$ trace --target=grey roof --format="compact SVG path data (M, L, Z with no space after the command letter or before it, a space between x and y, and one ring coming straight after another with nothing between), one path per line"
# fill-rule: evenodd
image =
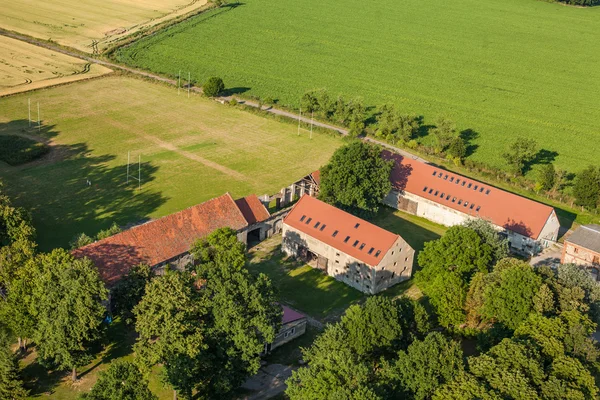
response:
M572 233L566 240L566 241L577 245L590 250L600 253L600 225L591 224L589 225L581 226Z

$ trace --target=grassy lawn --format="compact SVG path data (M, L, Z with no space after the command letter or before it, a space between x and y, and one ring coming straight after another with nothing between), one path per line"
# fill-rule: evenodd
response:
M16 168L0 162L0 178L16 204L32 210L41 250L64 245L78 232L93 234L109 226L114 221L121 225L166 215L228 192L235 198L251 194L272 194L323 165L342 142L340 138L325 134L314 134L312 140L306 135L297 135L297 128L292 124L283 123L222 105L199 96L178 96L176 89L136 79L119 76L107 77L0 99L0 133L25 135L47 143L53 150L42 159ZM42 130L28 129L27 114L28 97L32 104L40 103ZM141 156L141 191L133 178L126 184L128 151L135 162L129 173L138 177L137 156Z
M559 152L555 166L574 172L597 160L597 149L600 144L600 94L597 83L600 79L600 41L596 40L600 25L600 7L578 8L532 0L459 0L450 2L409 0L399 2L350 0L345 2L257 0L246 1L201 15L121 50L117 57L126 63L174 77L180 68L191 71L193 78L201 82L213 75L222 76L227 86L245 94L276 98L284 105L297 106L304 91L325 88L333 95L362 96L368 105L395 103L405 112L424 116L427 124L441 114L456 121L460 130L472 129L476 134L473 144L478 147L471 159L503 166L502 151L517 137L536 138L544 150Z
M0 27L42 39L55 41L63 45L74 47L81 51L92 52L92 41L97 41L100 51L107 46L111 41L164 21L197 9L206 4L206 0L151 0L139 1L117 0L104 0L100 6L96 0L72 0L37 2L33 3L27 0L12 0L8 2L3 2L0 17Z
M85 61L0 35L0 96L11 94L33 89L100 76L112 72L108 68L95 64L90 64ZM33 107L32 111L37 112Z

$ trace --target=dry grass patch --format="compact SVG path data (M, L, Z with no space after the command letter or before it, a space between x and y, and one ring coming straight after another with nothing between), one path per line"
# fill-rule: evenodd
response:
M0 96L7 95L40 88L100 76L112 72L106 67L88 63L85 61L4 36L0 36Z

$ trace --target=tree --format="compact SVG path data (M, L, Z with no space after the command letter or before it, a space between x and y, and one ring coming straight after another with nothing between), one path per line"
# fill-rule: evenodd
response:
M534 160L538 152L537 148L538 146L535 140L522 137L519 137L510 145L508 151L502 155L512 172L516 175L522 175L526 166Z
M521 322L525 320L534 307L533 299L535 295L539 290L543 280L537 275L529 264L515 259L505 259L498 263L491 275L496 275L496 279L492 278L490 283L485 289L484 297L483 314L504 324L511 329L516 329Z
M111 363L107 370L101 372L96 383L92 388L89 394L82 395L82 399L91 400L158 400L158 397L151 392L148 387L148 381L143 376L136 365L131 362L119 360Z
M94 239L86 234L84 233L79 233L73 237L69 243L70 248L73 249L77 249L84 246L94 243Z
M435 141L434 147L436 152L439 153L446 151L452 142L458 135L456 130L456 126L454 122L446 118L442 117L438 117L435 123L435 127L431 131L434 137Z
M122 232L121 228L115 223L113 221L113 224L107 229L99 231L97 235L96 236L97 240L101 240Z
M556 171L554 166L551 162L542 166L538 172L537 180L536 182L539 188L544 191L548 191L554 188L556 181Z
M33 277L31 308L30 312L36 320L36 325L33 338L36 343L39 357L43 360L50 360L60 368L72 370L72 379L77 380L76 368L89 362L89 345L99 337L99 327L105 313L105 309L100 302L107 299L107 291L99 278L97 271L89 259L75 259L64 249L57 249L49 253L40 255L34 259L38 270Z
M347 113L349 116L348 126L349 130L348 135L351 137L355 138L359 136L364 133L365 123L365 108L363 102L361 98L354 98L346 104Z
M209 97L215 97L219 95L225 88L223 81L220 77L210 77L207 81L202 88L204 94Z
M132 268L117 284L112 290L111 301L112 312L122 318L127 325L132 324L134 319L133 310L144 295L146 286L154 276L154 272L150 266L144 264L140 264Z
M600 170L596 167L590 166L585 169L576 175L573 190L573 196L574 194L576 204L591 210L597 207L600 197Z
M484 243L488 244L492 248L493 254L492 264L496 264L500 260L509 256L509 250L508 239L500 235L497 229L489 222L480 218L475 219L469 219L464 222L463 226L476 232Z
M376 135L385 139L393 143L401 143L410 141L418 131L420 127L420 119L414 116L404 115L400 114L394 105L383 105L380 108L377 118L377 128Z
M10 400L19 400L27 398L28 391L23 388L23 384L19 374L19 367L16 359L9 346L10 341L5 329L2 330L0 326L0 398Z
M453 379L464 370L463 355L459 343L446 339L440 332L432 332L422 341L415 341L404 351L399 352L397 362L384 368L386 377L397 383L396 394L399 389L405 392L405 398L413 398L419 400L430 398L437 388Z
M29 241L33 241L35 234L35 230L32 225L30 215L24 209L13 206L10 199L2 191L2 183L0 180L0 247L8 245L16 241L22 240Z
M393 165L393 161L386 161L382 158L378 147L360 141L356 141L340 148L335 152L327 165L321 169L321 184L319 197L326 202L354 213L370 215L378 211L379 204L391 189L390 176Z
M460 162L467 156L467 145L464 139L459 136L455 136L450 142L447 149L447 155L451 158Z

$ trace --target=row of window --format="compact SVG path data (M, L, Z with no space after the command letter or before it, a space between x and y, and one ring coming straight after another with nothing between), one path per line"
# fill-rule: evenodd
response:
M483 185L476 184L471 182L469 182L467 186L467 181L463 178L464 179L456 178L456 179L452 176L450 176L449 182L453 182L458 185L464 186L466 185L468 189L472 189L481 193L485 192L486 196L490 194L490 189L486 189ZM442 172L436 171L434 170L432 176L436 176L443 179L448 181L449 175Z
M440 198L447 200L451 200L452 203L457 203L458 205L462 205L466 208L467 207L471 210L475 209L476 212L480 212L481 206L476 206L476 208L474 203L470 203L461 199L454 197L450 194L445 194L444 192L440 193L440 191L425 186L422 191L433 195L437 197L439 195Z
M312 218L305 215L301 215L300 222L304 222L307 226L312 222ZM322 231L326 228L327 224L321 224L318 220L313 226L313 228L318 229ZM365 248L366 244L361 242L359 249L361 252ZM339 231L335 229L331 236L335 238L338 235ZM369 256L375 251L375 247L371 247L368 252ZM352 236L346 236L343 243L348 243L351 237ZM360 242L359 240L355 240L352 246L357 247ZM378 249L375 253L376 259L382 253ZM356 230L360 225L360 223L356 223L354 227Z

